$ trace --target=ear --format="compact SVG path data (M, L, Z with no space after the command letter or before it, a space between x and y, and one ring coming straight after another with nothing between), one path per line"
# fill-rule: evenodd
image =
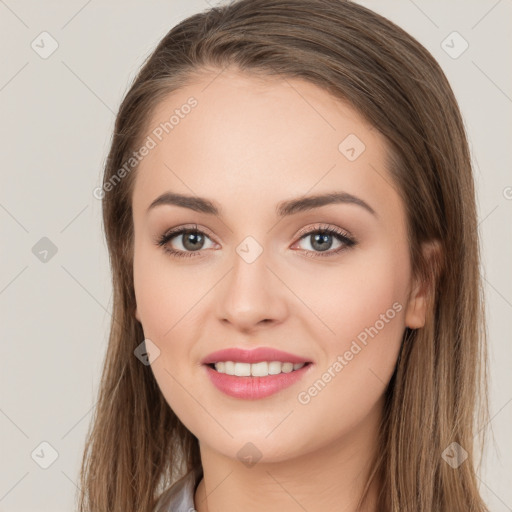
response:
M426 273L428 280L422 277L423 273L415 278L413 284L408 303L405 316L405 326L413 329L422 328L425 324L427 312L427 308L429 304L429 295L433 298L435 290L435 281L438 271L441 254L441 245L438 239L422 243L422 250L425 263L431 271Z
M136 319L140 322L141 322L140 316L138 312L138 308L136 306L134 315Z

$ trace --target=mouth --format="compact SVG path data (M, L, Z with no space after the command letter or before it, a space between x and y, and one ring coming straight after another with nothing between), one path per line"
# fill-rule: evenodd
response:
M311 362L296 363L275 361L264 361L253 363L247 363L236 361L220 361L216 363L207 363L203 364L209 379L215 388L223 394L233 398L244 400L256 400L265 398L283 391L287 388L291 388L307 375L315 365Z
M234 398L249 400L261 399L279 392L295 384L309 372L314 365L312 361L294 354L286 352L270 347L258 347L250 350L235 347L217 351L210 354L201 361L212 384L224 394Z
M286 374L298 371L304 367L313 364L310 362L304 362L298 363L275 361L264 361L253 363L234 361L220 361L216 363L208 363L207 366L218 373L239 377L254 377L261 378L274 375Z

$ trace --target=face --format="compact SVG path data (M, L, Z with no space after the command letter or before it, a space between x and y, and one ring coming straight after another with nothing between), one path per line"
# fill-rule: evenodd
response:
M354 434L379 410L385 388L393 372L405 327L422 327L425 304L411 273L404 206L384 165L387 148L384 138L348 105L310 83L296 79L258 78L231 70L199 74L193 84L169 95L155 110L147 135L154 143L137 170L133 191L135 314L148 338L160 351L150 366L167 403L201 443L233 459L246 442L252 442L266 461L282 460L325 448ZM287 374L290 365L235 365L238 373L287 370L282 374L264 377L228 376L202 363L212 352L233 348L251 350L262 347L281 350L308 364ZM149 206L165 193L202 198L206 203L162 199L153 208ZM305 198L337 194L335 201L304 201ZM257 362L280 360L277 354L264 354ZM217 360L243 361L233 354Z

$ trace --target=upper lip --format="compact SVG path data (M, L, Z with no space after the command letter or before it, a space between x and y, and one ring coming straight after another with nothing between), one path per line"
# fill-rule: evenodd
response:
M239 348L230 348L212 352L201 361L202 364L210 364L224 361L228 361L250 363L255 363L267 361L275 361L297 363L305 363L310 362L305 358L270 347L258 347L258 348L250 350Z

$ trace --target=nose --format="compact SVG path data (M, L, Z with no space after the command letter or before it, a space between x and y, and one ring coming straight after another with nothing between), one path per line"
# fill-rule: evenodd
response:
M288 309L286 287L276 275L276 271L267 265L268 261L263 252L255 261L249 262L236 253L233 262L233 267L218 288L217 305L217 315L221 321L240 331L247 332L257 330L263 327L282 323L288 314Z

